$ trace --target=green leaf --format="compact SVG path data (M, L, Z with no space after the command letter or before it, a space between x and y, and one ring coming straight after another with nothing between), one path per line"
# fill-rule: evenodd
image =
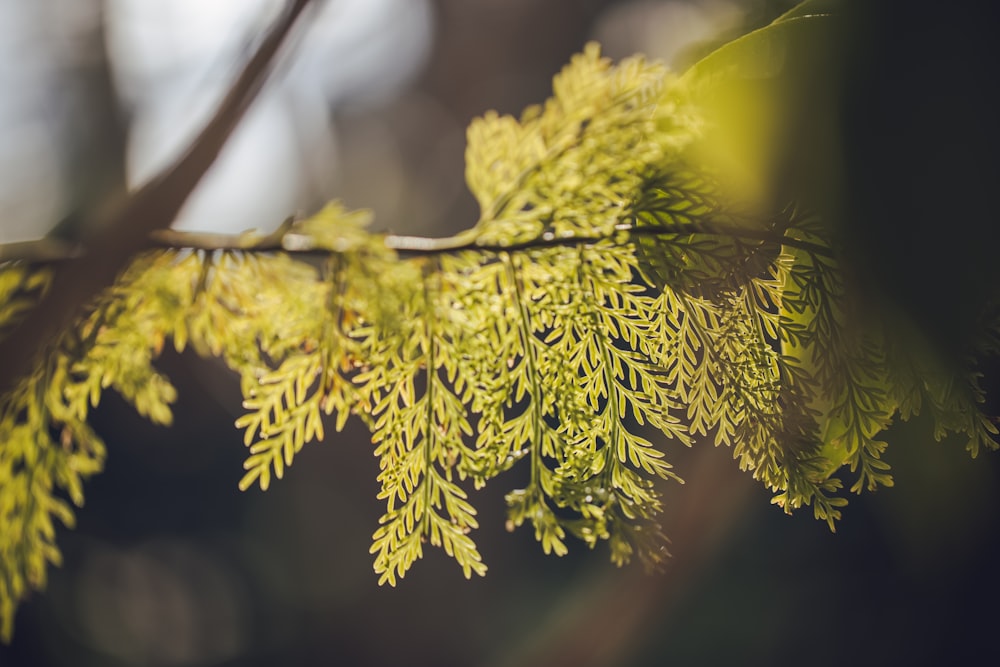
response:
M817 137L837 131L830 110L835 103L832 93L839 87L841 49L834 48L846 39L837 3L807 2L769 24L724 45L690 67L680 80L703 115L705 139L695 149L695 161L715 167L724 173L730 196L764 207L786 204L789 193L781 190L779 178L789 170L788 161L797 159L805 140L803 133ZM818 144L812 156L819 165L829 168L836 154L814 154L825 147ZM791 189L800 197L802 184ZM804 123L821 129L805 130Z

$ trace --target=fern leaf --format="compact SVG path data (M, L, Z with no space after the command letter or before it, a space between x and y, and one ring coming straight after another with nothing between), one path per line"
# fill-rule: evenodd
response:
M51 283L52 273L50 269L33 267L20 262L8 262L0 264L0 339L14 328L28 311L43 298Z

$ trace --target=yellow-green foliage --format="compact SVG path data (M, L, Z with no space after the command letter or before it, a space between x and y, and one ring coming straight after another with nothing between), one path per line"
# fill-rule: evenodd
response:
M56 341L34 374L3 399L0 417L0 622L9 639L15 606L32 589L44 586L47 563L58 563L54 518L71 527L85 479L103 468L104 447L85 421L107 387L115 389L155 423L170 423L174 389L152 366L165 343L222 358L240 377L246 413L237 420L249 451L240 488L267 487L284 474L304 445L356 415L371 431L385 509L370 546L379 580L394 585L423 553L424 544L443 547L469 576L487 571L470 533L479 527L469 493L517 465L526 470L527 484L508 493L509 529L529 523L546 553L566 554L573 537L592 547L606 541L615 564L636 558L653 567L665 559L659 480L677 480L665 454L668 448L709 442L730 447L740 466L775 492L774 501L788 511L806 504L832 527L846 501L836 493L846 478L855 492L891 484L878 435L897 413L905 418L926 406L940 430L968 435L971 451L994 446L995 426L979 412L982 396L974 377L927 366L928 355L888 345L881 319L854 311L833 241L819 222L794 210L753 215L727 197L723 180L689 154L704 128L681 83L661 67L633 57L614 67L592 44L555 78L555 97L517 119L490 114L470 126L466 177L483 211L475 227L453 239L423 243L369 233L366 212L349 213L337 204L284 229L284 252L241 250L165 250L141 255L82 323ZM0 274L0 326L22 310L21 294L39 289L41 281L15 266Z
M45 293L51 281L51 271L44 269L38 269L22 263L11 262L0 266L0 338L4 337L10 330L18 324L25 313L32 308Z

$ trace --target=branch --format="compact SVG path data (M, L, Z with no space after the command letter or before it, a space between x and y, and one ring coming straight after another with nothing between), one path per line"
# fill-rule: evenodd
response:
M481 244L476 242L474 230L468 230L454 236L439 238L388 234L382 239L387 248L408 256L423 256L470 251L489 253L512 252L558 246L570 246L592 244L622 235L629 236L666 236L699 235L723 236L772 243L799 249L817 256L835 258L834 252L827 246L789 236L772 230L748 229L732 225L698 224L633 226L627 222L616 225L614 234L558 236L548 232L532 240L505 245L497 244ZM283 243L285 233L293 229L295 221L288 219L273 233L263 236L251 234L231 235L195 233L167 230L158 231L152 237L157 246L171 248L196 248L205 250L236 249L252 251L282 251L294 254L322 257L335 253L328 250L302 249Z
M0 342L0 358L5 362L0 380L0 397L12 390L19 379L30 373L39 356L60 331L70 326L101 290L109 286L136 253L148 247L151 231L169 227L194 189L215 161L235 128L261 89L280 49L300 15L311 0L290 0L282 14L266 34L210 120L181 157L154 179L125 200L87 243L90 253L59 266L49 294L8 337Z
M404 254L423 255L474 250L486 252L513 252L547 247L589 244L612 238L614 235L596 235L560 237L547 233L536 239L508 245L480 244L462 235L438 239L420 237L388 235L385 239L386 246ZM615 226L615 234L625 234L630 236L704 235L723 236L774 243L800 249L816 255L833 258L833 251L825 246L767 230L755 230L732 226L684 224L676 225L635 226L625 223Z

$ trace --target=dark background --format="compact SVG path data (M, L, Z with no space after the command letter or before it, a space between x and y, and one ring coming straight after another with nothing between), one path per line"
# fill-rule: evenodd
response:
M160 365L181 390L173 428L154 428L109 394L93 419L109 450L107 470L88 484L77 528L59 535L66 563L50 572L49 588L20 607L13 645L0 648L0 665L538 665L991 664L997 657L1000 458L989 452L972 461L957 442L935 443L925 422L896 425L887 436L896 487L852 498L835 535L803 510L789 518L769 504L769 494L739 471L728 450L703 446L667 454L687 484L667 486L664 523L674 557L663 574L647 576L638 568L614 569L602 547L591 552L576 544L562 560L544 556L528 530L504 531L503 495L517 480L500 478L473 498L482 518L476 538L490 570L485 578L466 582L447 557L432 549L395 589L377 587L367 549L378 518L376 466L365 431L356 425L305 447L284 479L265 492L236 490L245 450L232 422L240 412L238 382L216 361L166 354ZM844 161L837 208L853 241L858 271L945 348L960 348L974 308L997 289L995 200L998 175L995 20L989 5L851 3L837 106L822 121L838 128ZM519 2L444 0L434 3L436 26L430 58L410 88L382 107L335 111L342 163L350 167L317 195L375 207L381 223L399 232L450 233L473 223L477 210L462 184L462 130L471 118L491 108L513 113L548 96L552 77L587 40L606 32L608 12L626 3L562 0ZM115 108L100 68L87 60L78 69L89 78L85 139L101 146L72 198L79 208L120 186L123 122L100 112ZM404 188L388 203L378 200L381 157L365 150L372 128L387 132ZM749 2L742 28L764 23L785 5Z

